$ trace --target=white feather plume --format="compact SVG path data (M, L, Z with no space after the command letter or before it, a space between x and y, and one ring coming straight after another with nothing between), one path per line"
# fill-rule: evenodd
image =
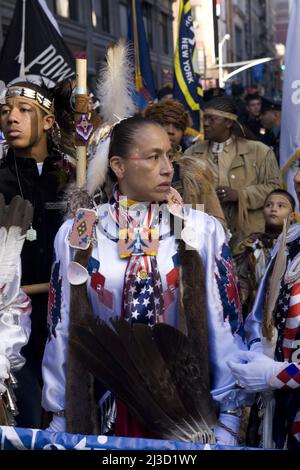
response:
M106 64L100 70L100 78L97 85L96 94L100 101L101 116L106 124L113 124L123 119L133 115L135 111L135 107L132 98L132 89L133 85L134 69L129 57L129 47L124 39L120 39L117 43L108 49L106 57Z
M100 102L101 115L104 121L104 126L97 131L95 137L98 142L88 166L86 187L89 194L93 195L96 190L104 184L108 168L108 157L110 138L105 133L109 133L107 127L115 124L125 118L132 116L135 111L135 106L132 99L132 93L134 70L129 58L129 47L124 39L120 39L116 44L107 49L106 63L100 70L100 77L97 86L96 94Z
M105 181L108 168L108 157L110 140L109 136L97 145L95 153L88 165L86 183L86 188L91 197L97 189L103 185Z

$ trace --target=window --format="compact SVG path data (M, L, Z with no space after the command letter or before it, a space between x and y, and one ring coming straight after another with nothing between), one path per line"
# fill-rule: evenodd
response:
M120 28L121 36L125 37L126 38L127 37L128 29L128 3L120 3Z
M78 4L77 0L55 0L54 5L54 10L57 15L77 21L79 20L78 8Z
M91 0L92 12L92 24L94 28L104 32L110 33L110 24L109 5L109 1L107 0Z
M153 32L152 11L152 5L146 2L143 2L142 6L142 10L144 25L146 36L148 42L149 48L153 49Z
M243 45L242 30L238 27L236 25L235 30L235 37L236 55L236 60L238 61L242 61L243 59L243 52L242 43Z
M169 40L168 21L168 15L162 12L160 14L159 26L160 32L160 46L165 54L169 54Z

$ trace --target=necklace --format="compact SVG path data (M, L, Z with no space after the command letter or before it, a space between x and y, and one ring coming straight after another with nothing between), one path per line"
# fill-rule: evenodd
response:
M213 161L216 165L218 163L219 155L219 154L223 152L224 148L230 144L232 142L232 138L230 137L224 142L219 142L211 141L211 151L213 155Z
M29 228L26 233L26 240L30 241L31 242L37 240L37 231L32 227L32 223L31 223ZM14 160L16 175L20 192L21 196L23 199L24 201L24 197L20 180L17 166L16 157L14 154Z

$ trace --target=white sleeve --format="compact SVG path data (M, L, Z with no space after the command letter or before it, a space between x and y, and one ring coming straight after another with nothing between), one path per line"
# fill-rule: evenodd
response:
M236 275L231 253L226 240L224 229L216 219L198 211L195 218L202 220L197 220L196 227L202 227L199 239L199 252L205 267L208 323L209 348L212 395L215 401L219 402L221 411L232 410L245 404L245 400L249 401L248 396L242 391L236 388L235 380L226 362L235 357L238 351L247 349L243 339L243 328L241 307L238 292Z
M2 354L4 354L9 361L11 370L17 370L21 368L25 361L20 352L23 346L27 344L29 338L31 327L30 315L31 311L31 302L28 296L20 289L21 269L21 265L19 262L13 280L8 284L6 284L0 288L0 341Z
M66 376L66 367L68 340L69 310L70 304L70 286L67 277L67 269L71 256L71 250L68 243L68 239L69 233L72 227L72 221L68 220L61 227L56 236L54 243L54 259L52 269L50 284L48 304L48 338L45 349L42 365L42 371L44 384L42 394L42 406L47 411L57 412L64 409Z

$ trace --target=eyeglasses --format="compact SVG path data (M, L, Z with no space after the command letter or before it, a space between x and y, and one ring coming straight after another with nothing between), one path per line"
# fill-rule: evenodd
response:
M143 161L147 162L153 166L160 163L166 157L169 163L173 163L174 162L176 157L175 153L171 152L166 155L154 153L146 157L139 156L135 156L127 157L127 160L139 161Z
M203 118L203 122L204 122L209 125L214 124L212 123L218 122L222 120L224 120L224 118L219 116L206 115L204 114Z

